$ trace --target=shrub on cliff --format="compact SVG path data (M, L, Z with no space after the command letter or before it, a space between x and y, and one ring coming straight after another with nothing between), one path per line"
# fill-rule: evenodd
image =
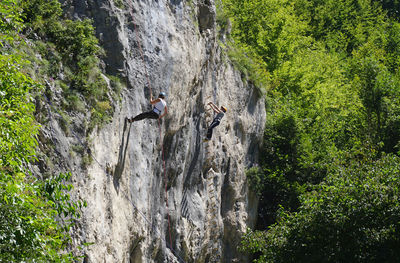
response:
M0 262L72 262L77 258L71 253L67 253L71 240L69 230L73 223L75 218L79 216L79 209L84 203L71 201L68 192L72 188L64 184L69 175L63 175L53 176L43 181L33 176L29 169L30 165L35 159L37 144L37 135L39 127L34 118L34 103L30 93L36 89L40 89L40 85L21 72L22 67L25 63L20 56L10 54L10 46L17 47L21 40L16 33L20 32L22 25L19 15L20 11L17 0L0 1L0 14L3 15L0 24L0 39L2 47L0 47Z
M43 0L21 0L20 4L22 8L22 17L25 28L24 33L34 44L34 51L29 51L32 55L28 58L41 69L39 74L35 73L37 79L52 79L59 80L55 83L63 82L60 85L64 94L62 106L65 110L72 111L91 112L91 123L88 127L91 129L107 120L113 111L113 107L104 108L98 105L111 104L109 94L117 93L119 91L109 90L100 68L100 57L104 52L100 47L94 32L94 28L91 20L87 19L79 20L73 20L66 18L63 14L60 3L56 0L47 1ZM37 59L35 53L40 53L40 59ZM81 101L75 104L77 98Z

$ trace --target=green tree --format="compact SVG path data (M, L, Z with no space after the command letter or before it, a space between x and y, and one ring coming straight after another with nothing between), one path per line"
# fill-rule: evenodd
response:
M72 187L64 184L69 178L69 174L65 175L54 176L42 181L32 175L28 168L35 159L37 144L38 125L35 120L34 115L35 108L31 94L32 90L39 90L40 86L21 72L22 65L26 63L18 56L7 54L8 47L4 46L0 55L0 262L73 262L76 258L73 254L66 251L70 244L69 229L79 215L79 210L83 203L71 201L68 192ZM1 40L9 44L16 42L14 47L18 47L18 34L22 26L21 20L18 15L20 11L16 1L0 1L0 13L5 14L6 19L0 22Z
M32 176L27 168L29 163L35 160L37 141L36 137L38 128L33 115L34 109L34 104L29 92L38 87L33 81L18 71L18 67L15 63L19 58L0 55L0 172L0 262L47 261L69 262L75 258L70 254L61 252L67 247L69 240L68 230L70 225L59 222L55 219L61 215L73 218L77 217L81 203L75 203L69 200L69 195L64 191L71 188L63 186L63 179L69 178L61 176L44 183ZM54 191L48 191L51 184Z
M374 0L382 5L383 9L387 11L388 15L399 21L400 17L400 1L398 0Z
M396 262L400 255L398 248L400 244L398 219L400 215L400 190L400 159L395 156L386 156L377 161L367 160L359 162L353 162L348 166L342 166L330 172L324 183L317 186L312 191L301 196L301 206L297 213L288 213L281 211L279 221L266 232L249 232L243 241L245 248L261 254L257 262Z
M244 246L249 251L262 254L258 262L307 262L362 262L364 258L355 253L358 258L348 257L349 259L332 256L326 260L318 254L312 254L312 250L319 251L318 230L320 236L328 230L321 225L309 226L315 238L297 253L300 237L290 240L283 233L300 219L313 216L311 210L305 210L304 198L310 194L323 194L325 184L335 176L340 180L339 170L350 168L355 172L358 165L364 167L363 173L368 174L367 168L374 170L377 175L386 173L394 162L387 162L383 165L379 158L387 153L399 154L400 138L400 87L399 60L400 26L392 12L397 4L386 1L358 0L351 1L341 0L303 0L287 1L265 0L243 0L239 1L223 0L225 10L232 23L231 40L245 54L256 61L261 61L258 67L265 70L268 78L266 103L267 119L259 167L253 168L247 173L252 189L260 196L258 229L245 237ZM378 257L383 250L389 253L387 262L394 258L390 241L378 249L373 248L368 252L371 258ZM364 249L364 245L349 242L347 247L344 241L337 246L346 253L354 249ZM359 202L369 202L366 194L361 194ZM285 242L293 242L294 248L285 243L288 249L278 247ZM342 199L350 198L350 191L341 193ZM264 233L278 218L279 224ZM332 231L344 231L339 227L332 226ZM335 198L331 203L339 205L341 201ZM371 167L376 163L379 171ZM309 238L299 227L299 232ZM382 187L389 183L383 180ZM338 250L331 253L339 256ZM329 254L333 248L327 247Z
M4 0L0 5L0 48L7 42L13 42L15 33L19 31L22 25L22 20L19 15L19 9L17 5L17 0Z
M98 40L95 35L95 30L90 19L72 20L63 15L60 2L56 0L21 0L20 5L22 9L22 17L25 28L24 33L35 46L35 50L33 54L39 53L42 58L38 60L35 55L26 57L43 72L35 75L35 79L58 79L62 73L64 80L58 80L63 91L62 108L67 111L78 111L87 113L91 120L88 129L88 134L97 125L99 126L110 118L113 111L109 94L115 97L119 95L117 90L110 90L108 85L100 69L100 61L99 56L103 55L103 51L99 45Z

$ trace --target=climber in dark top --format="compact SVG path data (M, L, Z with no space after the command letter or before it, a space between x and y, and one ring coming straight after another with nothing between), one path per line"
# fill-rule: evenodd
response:
M166 115L167 113L167 108L166 104L165 99L166 94L164 92L160 92L160 93L157 99L153 100L153 96L151 94L150 100L150 104L154 105L154 107L151 111L145 112L142 113L132 118L126 118L126 120L130 123L141 120L146 119L160 119Z
M205 142L209 140L211 140L212 136L213 128L214 128L219 125L222 118L224 117L225 113L228 110L223 106L222 105L219 109L214 103L210 102L206 105L210 105L210 106L217 115L214 118L207 131L206 139L204 139Z

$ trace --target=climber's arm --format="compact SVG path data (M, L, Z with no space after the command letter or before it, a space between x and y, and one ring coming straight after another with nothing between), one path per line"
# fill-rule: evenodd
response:
M211 106L210 107L215 111L213 112L220 113L221 112L215 104L211 102L210 102L207 104Z
M159 119L163 118L168 112L167 107L166 105L164 108L164 113L161 115L160 115Z
M150 99L150 104L154 105L155 104L160 101L160 98L158 98L154 100L153 99L152 95Z

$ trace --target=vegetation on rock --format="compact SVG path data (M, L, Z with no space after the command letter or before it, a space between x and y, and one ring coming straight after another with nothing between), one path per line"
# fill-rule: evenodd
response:
M39 125L35 118L35 107L33 94L43 91L43 87L37 80L33 80L28 74L30 65L26 58L28 53L24 53L30 42L28 35L33 34L31 30L49 30L50 25L56 26L56 18L60 15L61 10L57 1L27 1L7 0L0 2L0 157L0 262L75 262L80 254L76 251L71 251L71 241L70 230L74 225L76 220L80 215L80 210L85 202L71 200L69 192L73 187L66 183L70 178L70 173L49 176L45 178L40 178L32 173L30 167L36 160L38 148L38 137ZM42 42L37 41L35 48L40 48ZM35 4L40 2L42 7L37 10ZM82 26L90 29L86 21ZM87 55L78 52L76 57ZM45 75L36 74L35 77L44 77ZM88 45L93 47L94 42Z

